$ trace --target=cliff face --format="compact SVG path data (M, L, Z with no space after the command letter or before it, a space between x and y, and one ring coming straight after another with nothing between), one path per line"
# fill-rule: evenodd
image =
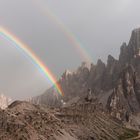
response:
M112 113L112 115L118 115L118 117L122 116L126 116L126 115L130 116L130 114L137 113L140 111L140 29L136 29L132 31L132 34L128 45L127 46L125 42L122 46L119 58L119 65L121 66L121 70L119 74L119 76L117 80L116 86L115 86L112 94L108 100L107 107ZM123 117L119 118L122 119L123 119Z
M133 113L138 113L140 110L139 101L137 97L137 92L135 91L136 81L136 77L134 67L132 65L128 65L129 66L125 66L127 67L123 69L120 75L120 77L117 84L108 100L107 105L107 109L110 111L111 115L116 117L121 120L125 119L125 117L127 114L129 115Z
M62 77L59 81L65 95L62 97L57 94L52 94L51 90L47 90L44 94L36 98L35 96L34 100L35 102L37 101L40 103L48 104L53 106L58 105L60 105L59 106L75 97L79 96L80 97L85 97L87 94L87 90L90 88L92 92L92 95L97 97L103 104L105 109L109 111L111 115L118 118L122 120L126 119L127 114L131 114L138 113L140 110L140 29L136 29L131 32L133 33L132 34L130 40L128 44L124 43L121 45L119 60L117 60L110 55L108 57L107 64L103 64L102 60L98 60L97 64L96 65L92 64L89 68L84 62L75 72L70 72L66 71L62 76ZM56 101L48 100L52 99Z

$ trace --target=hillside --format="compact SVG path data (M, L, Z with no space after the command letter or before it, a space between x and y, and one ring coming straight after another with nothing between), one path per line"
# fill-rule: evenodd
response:
M137 131L130 130L123 127L122 124L116 122L101 110L101 108L98 108L98 104L88 104L88 109L86 103L82 101L80 104L76 104L76 106L71 106L59 109L54 109L46 108L26 102L16 101L9 106L6 110L0 111L0 139L5 140L97 140L101 139L114 140L121 140L122 137L125 137L125 139L135 137L139 134ZM80 106L83 105L83 108Z

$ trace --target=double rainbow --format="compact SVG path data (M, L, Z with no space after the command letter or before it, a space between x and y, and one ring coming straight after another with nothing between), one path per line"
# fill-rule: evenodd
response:
M39 71L40 69L45 75L54 85L56 89L59 93L59 94L63 96L63 93L61 88L56 79L53 75L49 69L38 57L31 49L32 48L30 48L19 40L16 36L11 33L4 28L2 27L0 27L0 36L4 38L16 46L16 48L20 50L34 62L32 63L34 63L39 67Z
M40 2L40 0L32 0L32 2L37 8L38 9L39 9L41 13L45 16L51 21L57 25L59 29L60 27L61 31L69 41L72 45L77 51L80 55L82 60L88 62L92 62L92 57L88 51L87 52L87 48L85 48L83 44L79 38L64 24L60 18L55 15L53 11L51 11L51 10L48 6L46 1L42 4L41 2L44 2L42 1Z

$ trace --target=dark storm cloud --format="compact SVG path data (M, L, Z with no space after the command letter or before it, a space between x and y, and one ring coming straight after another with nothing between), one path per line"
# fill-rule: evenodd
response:
M68 0L70 1L63 0L55 1L57 0L0 0L0 24L8 29L21 39L26 44L32 48L35 52L44 62L51 70L55 75L59 77L65 69L74 69L82 62L81 58L79 54L74 47L72 42L67 38L62 30L56 22L52 19L44 12L47 7L71 30L80 41L83 45L85 49L89 54L92 58L94 63L96 63L97 59L101 58L106 62L107 55L111 54L116 57L118 57L120 45L125 41L128 42L130 35L132 29L140 26L140 8L139 10L140 0ZM0 90L6 94L14 98L23 98L39 94L49 87L48 81L44 77L32 64L19 53L15 49L11 49L10 43L0 37L0 49L1 47L0 56Z

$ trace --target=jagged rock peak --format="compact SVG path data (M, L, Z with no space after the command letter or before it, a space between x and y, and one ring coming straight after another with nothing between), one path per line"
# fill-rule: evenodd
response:
M120 55L122 55L126 53L126 49L127 45L126 42L123 42L123 43L120 48Z
M133 55L131 55L132 53L125 42L124 42L120 48L120 50L119 61L122 66L129 62L131 59L132 57L133 59ZM131 57L130 58L130 56L131 56Z
M136 28L138 29L134 29L132 32L130 40L127 46L126 42L125 44L124 42L121 47L120 52L119 60L122 65L125 65L127 63L131 63L131 61L135 58L140 56L140 28Z
M86 62L82 62L81 66L79 66L75 73L76 75L80 75L88 71L89 73L91 65L92 64L90 64Z
M116 60L113 56L109 55L108 56L107 65L112 65L115 61L116 63Z
M72 74L72 72L68 70L65 70L64 75L67 76Z
M113 56L109 55L108 56L108 60L114 61L115 59Z
M65 79L66 79L74 73L66 69L64 73L62 75L60 80Z
M82 62L81 66L82 68L86 68L90 69L91 64L88 62Z
M11 103L12 99L8 97L6 97L2 92L0 95L0 108L3 109L7 108L10 103Z
M140 28L136 28L138 29L134 29L132 32L131 37L129 42L129 46L130 50L132 53L132 55L140 55Z
M98 59L97 64L97 66L104 65L105 65L101 59Z

